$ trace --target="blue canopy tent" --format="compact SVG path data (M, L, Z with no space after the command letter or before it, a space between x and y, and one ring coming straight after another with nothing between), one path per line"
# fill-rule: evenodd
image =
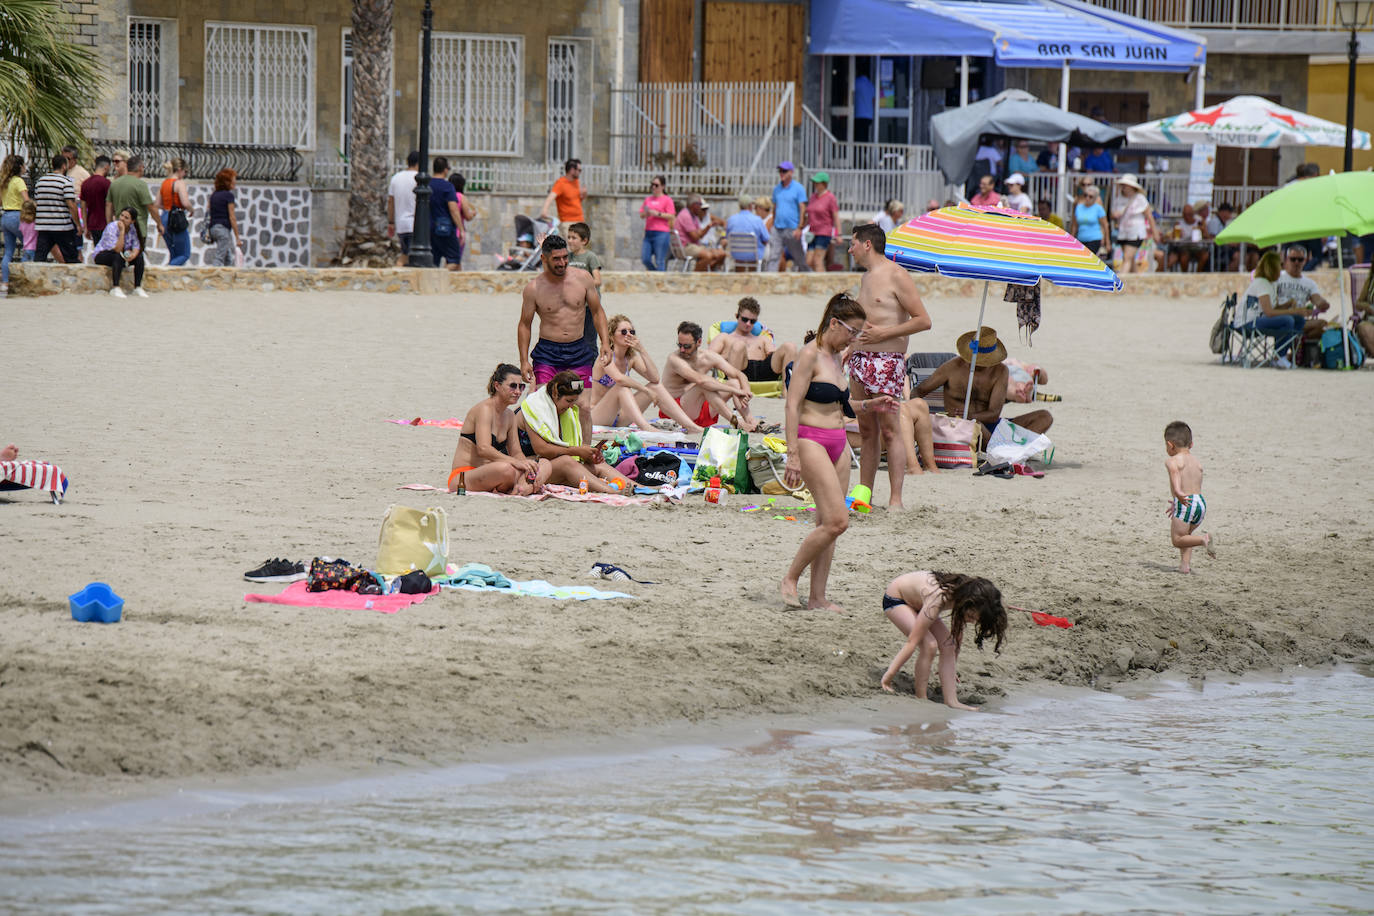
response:
M990 57L1003 67L1062 68L1060 108L1067 111L1070 68L1113 70L1184 72L1197 68L1197 106L1202 108L1207 44L1204 37L1073 0L811 0L809 53L820 55L897 55ZM1059 169L1062 181L1065 165L1062 154Z
M1206 43L1202 37L1073 0L811 0L809 53L824 55L877 55L890 54L992 57L1002 67L1060 67L1066 65L1085 68L1184 72L1205 65Z

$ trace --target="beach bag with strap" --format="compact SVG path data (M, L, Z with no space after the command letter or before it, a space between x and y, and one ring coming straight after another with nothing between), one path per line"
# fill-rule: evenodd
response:
M974 468L980 432L978 421L955 417L945 414L931 415L934 458L936 465L941 469Z
M185 210L178 206L172 208L168 211L167 222L167 229L170 234L179 234L189 229L189 220Z
M676 486L682 473L682 459L675 452L659 451L651 454L635 456L632 460L636 474L632 477L639 485L653 487L666 486Z
M449 549L449 536L446 515L443 509L434 507L423 510L393 504L388 509L381 525L376 571L387 576L403 575L417 569L433 577L445 574Z
M989 461L993 463L1022 463L1036 456L1044 456L1046 465L1053 456L1053 445L1050 439L1043 434L1036 433L1019 426L1004 417L991 434L985 450Z
M1358 337L1341 328L1328 328L1323 331L1320 339L1321 357L1321 365L1328 369L1337 369L1346 368L1346 356L1343 340L1348 337L1350 362L1349 369L1360 369L1364 363L1365 354Z
M748 464L748 435L738 430L710 427L702 439L692 479L693 484L706 484L714 477L720 477L722 485L729 487L731 492L742 493L749 491L750 483Z
M793 489L786 486L784 482L787 453L785 440L778 437L769 436L764 438L764 445L749 447L747 454L747 461L753 490L767 495L800 494L806 489L803 484Z

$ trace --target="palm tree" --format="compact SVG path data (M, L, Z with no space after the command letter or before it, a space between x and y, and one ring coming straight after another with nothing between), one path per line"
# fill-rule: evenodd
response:
M353 100L348 224L340 258L341 263L365 262L375 266L391 266L395 257L386 234L386 194L390 165L387 161L391 115L390 77L392 65L392 40L394 0L352 0Z
M35 152L55 150L66 144L85 145L88 137L88 113L83 105L88 99L99 98L107 76L94 49L71 40L75 27L68 15L55 0L0 0L0 137L6 138L12 146L19 142Z

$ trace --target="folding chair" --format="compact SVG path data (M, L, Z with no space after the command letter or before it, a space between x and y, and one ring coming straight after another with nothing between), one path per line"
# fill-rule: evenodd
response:
M1276 358L1278 351L1289 345L1300 341L1301 335L1291 335L1281 341L1268 333L1240 323L1237 295L1233 293L1224 301L1222 316L1226 339L1223 345L1222 363L1239 363L1242 369L1265 365Z
M908 383L913 394L919 384L933 374L935 370L950 360L956 358L956 353L929 352L931 353L913 353L908 356L906 362ZM939 388L924 396L932 414L943 412L945 409L943 388Z
M666 266L668 270L672 270L674 261L680 265L677 270L681 272L691 271L696 259L694 256L687 255L676 232L671 230L669 234L670 244L670 251L669 262Z
M726 238L726 249L735 269L744 269L757 272L762 270L763 259L758 254L758 240L751 233L729 233Z

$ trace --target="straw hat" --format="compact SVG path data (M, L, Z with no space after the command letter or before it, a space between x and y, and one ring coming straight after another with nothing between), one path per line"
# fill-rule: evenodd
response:
M1128 172L1116 180L1115 184L1131 187L1139 191L1144 191L1144 189L1138 181L1137 176Z
M977 347L978 351L976 365L980 367L994 366L1004 361L1007 357L1007 351L1002 342L998 339L996 331L991 327L983 326L980 333L972 330L960 336L956 343L956 350L961 359L967 362L973 361L972 350L974 338L978 338Z

